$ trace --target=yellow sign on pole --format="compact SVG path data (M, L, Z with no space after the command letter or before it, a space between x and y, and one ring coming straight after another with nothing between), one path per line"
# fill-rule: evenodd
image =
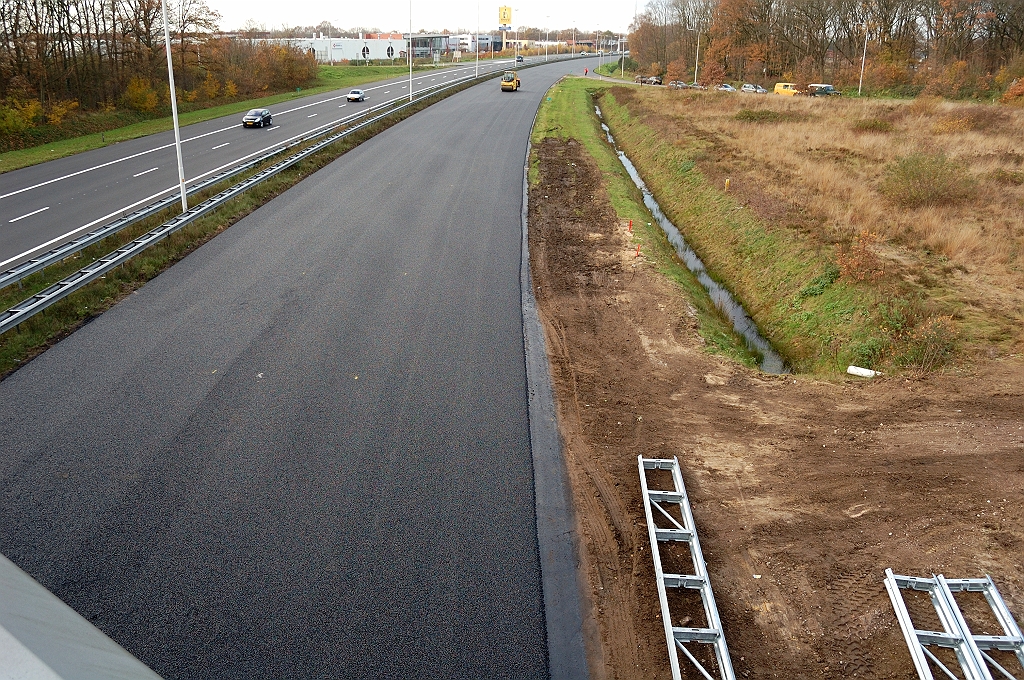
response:
M512 8L509 6L499 6L499 25L506 26L511 26L512 22Z

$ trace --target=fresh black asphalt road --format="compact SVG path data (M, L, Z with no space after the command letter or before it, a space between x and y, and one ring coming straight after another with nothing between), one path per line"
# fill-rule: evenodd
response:
M534 115L543 93L561 74L595 64L591 60L541 66L523 72L523 92L501 93L495 81L471 88L386 130L242 220L128 298L0 383L0 551L165 678L544 678L548 673L528 423L519 278L523 163Z
M178 178L173 132L168 131L0 175L0 271L88 231L177 190ZM264 153L328 123L351 116L373 105L408 95L408 78L398 78L357 86L368 94L366 102L347 102L347 89L301 98L271 107L274 125L260 129L242 129L240 114L186 126L181 130L183 162L187 184ZM475 74L475 63L413 74L413 93ZM481 60L481 73L508 68L509 60Z

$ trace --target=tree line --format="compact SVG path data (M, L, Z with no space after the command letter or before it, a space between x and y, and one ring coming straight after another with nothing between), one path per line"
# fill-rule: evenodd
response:
M777 79L799 82L833 82L839 85L858 85L863 57L866 85L871 90L911 96L923 92L955 98L995 96L1024 75L1024 0L650 0L631 26L629 48L644 71L655 71L689 81L693 76L699 38L701 79L751 81L768 84Z
M74 111L97 111L125 108L145 113L159 114L169 105L161 0L1 0L0 5L0 135L16 135L34 126L59 125ZM203 0L178 0L167 3L176 84L181 102L187 102L245 97L302 86L317 77L315 58L299 50L255 40L231 39L218 34L220 15Z

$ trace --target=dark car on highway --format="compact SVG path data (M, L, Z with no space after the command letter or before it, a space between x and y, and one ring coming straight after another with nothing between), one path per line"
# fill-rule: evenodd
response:
M243 118L243 127L262 127L271 125L272 121L272 113L267 109L252 109Z
M517 55L515 59L516 63L524 63L524 57L521 55Z

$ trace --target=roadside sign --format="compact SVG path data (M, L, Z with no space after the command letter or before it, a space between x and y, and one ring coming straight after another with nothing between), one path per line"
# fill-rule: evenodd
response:
M512 8L509 6L499 6L499 19L498 23L502 26L510 26L512 23ZM502 30L511 30L502 28Z

